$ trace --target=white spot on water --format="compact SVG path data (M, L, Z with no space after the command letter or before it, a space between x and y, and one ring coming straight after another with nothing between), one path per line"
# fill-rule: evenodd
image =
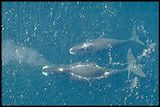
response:
M135 77L132 82L130 87L133 88L138 88L139 86L139 81L137 77Z

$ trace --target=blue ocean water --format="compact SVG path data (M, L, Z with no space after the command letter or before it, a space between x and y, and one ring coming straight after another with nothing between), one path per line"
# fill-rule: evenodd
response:
M5 105L159 105L158 95L159 96L158 88L159 90L158 67L158 48L159 50L158 41L158 21L159 17L158 2L2 2L2 104ZM69 65L76 62L93 62L103 67L109 67L117 69L126 68L127 52L130 47L139 65L143 70L147 77L146 78L142 78L131 73L129 77L127 72L125 72L105 78L97 80L85 81L77 80L73 77L69 77L65 75L56 75L44 76L42 73L42 67L48 64L67 64ZM129 43L115 48L108 51L102 51L97 53L82 55L71 55L68 50L73 46L87 40L91 40L99 37L110 38L121 40L128 40L132 35L132 28L134 23L136 26L136 30L139 37L145 44L145 47L134 43Z

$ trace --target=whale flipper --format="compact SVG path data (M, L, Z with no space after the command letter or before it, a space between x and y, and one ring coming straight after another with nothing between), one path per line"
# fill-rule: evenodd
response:
M142 70L136 63L136 61L134 57L130 48L128 50L127 57L128 67L127 68L129 72L132 72L137 75L141 77L146 77L146 76Z

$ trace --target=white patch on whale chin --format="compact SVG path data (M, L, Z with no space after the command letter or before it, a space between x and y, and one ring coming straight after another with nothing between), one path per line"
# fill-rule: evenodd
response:
M73 48L70 48L69 50L70 54L74 54L76 53L72 52Z
M62 72L64 71L64 68L59 68L59 71Z
M43 75L48 76L48 73L44 72L42 72Z
M50 67L46 65L47 66L45 66L41 69L45 69Z

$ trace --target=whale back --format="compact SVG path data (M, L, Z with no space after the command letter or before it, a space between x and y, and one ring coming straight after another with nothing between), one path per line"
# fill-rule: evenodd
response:
M69 71L74 74L77 75L88 78L92 77L96 77L100 76L104 74L103 68L102 68L99 66L95 64L92 64L85 63L81 64L78 64L70 66Z

